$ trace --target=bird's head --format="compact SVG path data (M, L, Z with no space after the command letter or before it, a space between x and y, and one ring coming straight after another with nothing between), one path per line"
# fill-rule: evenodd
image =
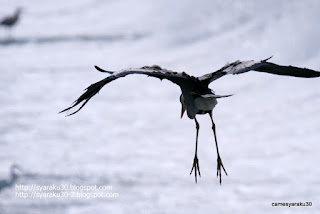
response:
M23 9L22 7L17 7L15 11L16 16L17 15L20 15L22 13Z
M181 111L181 118L182 118L184 113L186 109L184 101L184 98L182 94L180 96L180 102L182 106Z

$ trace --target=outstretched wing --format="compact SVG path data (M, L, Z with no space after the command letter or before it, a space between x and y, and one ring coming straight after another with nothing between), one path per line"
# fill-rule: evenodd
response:
M263 72L280 75L299 77L309 78L316 77L320 77L320 72L306 68L302 68L291 66L283 66L268 62L267 62L271 57L264 60L258 61L251 60L249 61L238 61L231 63L229 63L220 69L218 71L201 76L199 79L206 84L210 84L213 81L227 74L239 74L247 72L252 70L255 71Z
M189 88L193 86L193 81L197 81L197 79L183 72L181 73L171 71L166 69L163 69L159 66L155 65L153 66L146 66L139 68L134 68L124 69L117 72L103 70L97 66L94 66L97 70L111 74L111 75L104 79L95 83L90 85L82 95L69 107L58 113L62 113L71 109L79 104L83 102L79 109L72 113L66 116L72 115L81 110L88 101L101 90L102 87L111 82L121 77L124 77L130 74L143 74L161 79L166 79L180 86L182 90Z

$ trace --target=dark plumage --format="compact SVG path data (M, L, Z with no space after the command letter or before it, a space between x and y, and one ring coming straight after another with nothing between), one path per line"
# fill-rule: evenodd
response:
M14 14L9 16L4 17L0 22L0 25L2 25L6 27L13 27L18 21L22 10L20 9L22 8L17 8Z

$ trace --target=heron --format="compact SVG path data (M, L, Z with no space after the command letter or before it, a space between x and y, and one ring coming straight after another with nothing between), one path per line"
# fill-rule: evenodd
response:
M81 110L93 96L94 96L107 84L119 78L132 74L142 74L160 79L161 80L166 79L179 86L182 92L180 96L181 110L181 119L183 116L185 111L187 112L187 116L195 121L196 129L196 134L195 153L190 174L191 175L194 169L195 181L197 184L197 176L201 177L198 155L197 156L198 142L198 136L200 127L195 115L208 114L211 121L217 156L217 176L221 185L221 175L223 170L226 175L228 175L223 163L219 152L216 129L212 114L214 108L217 104L217 99L232 96L230 95L218 95L208 87L210 83L228 74L241 74L250 71L264 72L272 74L297 77L309 78L318 77L320 76L320 72L306 68L303 68L291 66L284 66L269 62L270 58L257 61L253 60L245 61L238 60L227 64L218 70L198 77L193 76L183 72L177 72L165 69L157 65L149 66L144 66L140 68L130 68L117 71L108 71L96 66L95 67L98 71L110 74L109 76L93 84L86 88L84 93L69 107L61 111L60 113L68 111L81 103L79 108L66 116L73 115Z
M9 15L5 17L0 21L0 25L1 25L8 28L9 29L13 27L18 21L20 17L20 15L22 11L23 10L19 7L15 10L14 14L10 15Z
M10 174L9 178L4 180L0 180L0 192L4 189L10 187L16 182L19 177L18 171L22 171L21 170L20 166L16 164L12 164L10 168Z

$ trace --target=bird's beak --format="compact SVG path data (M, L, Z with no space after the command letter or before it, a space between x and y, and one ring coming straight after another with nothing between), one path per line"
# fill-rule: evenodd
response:
M184 105L182 105L181 112L181 118L182 118L184 113L186 109L185 109Z

